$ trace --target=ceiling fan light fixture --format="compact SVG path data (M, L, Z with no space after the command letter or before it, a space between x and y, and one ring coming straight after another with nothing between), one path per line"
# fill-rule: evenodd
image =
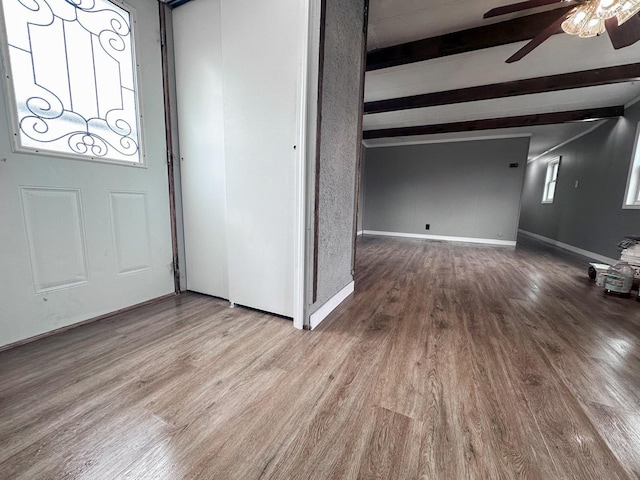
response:
M601 5L601 1L596 0L581 5L576 8L561 25L562 30L566 33L585 38L599 35L605 32L605 25L604 18L600 11ZM613 0L613 4L617 4L617 0ZM628 0L631 1L636 1L640 2L640 0Z
M546 5L568 2L574 6L562 9L562 14L505 61L509 64L516 62L523 58L553 35L559 32L559 25L565 33L580 37L588 37L599 36L606 32L615 51L640 42L640 0L528 0L495 8L485 13L484 18L508 14Z
M593 18L588 21L586 25L581 31L578 36L582 38L586 38L600 35L605 32L605 25L604 20L597 18Z
M564 21L561 25L562 30L567 33L573 35L579 35L586 26L590 19L592 18L594 9L592 4L588 3L576 7L573 11Z
M583 11L579 11L573 16L572 21L573 24L578 25L582 23L587 17L587 13Z
M621 6L616 15L618 21L618 25L621 25L634 16L640 13L640 0L624 0L620 2Z
M592 3L597 3L596 14L597 17L604 20L614 17L621 8L623 3L619 0L599 0L601 1L592 0Z

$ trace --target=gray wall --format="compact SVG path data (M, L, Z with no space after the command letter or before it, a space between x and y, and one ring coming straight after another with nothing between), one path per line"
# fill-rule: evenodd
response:
M531 163L528 167L523 194L520 228L585 250L612 258L620 257L616 245L626 235L640 235L640 210L621 209L635 140L635 131L640 118L640 103L627 110L624 118L609 121L589 134L582 137ZM553 204L541 204L547 161L558 155L562 157L560 165L556 190ZM575 181L579 181L579 187L575 188Z
M352 255L354 244L355 191L356 173L359 150L359 116L361 96L362 51L364 47L364 10L365 0L327 0L324 45L324 69L321 77L322 91L319 116L320 121L319 174L317 299L314 303L310 294L310 315L353 280L352 271Z
M358 202L357 223L357 231L359 232L363 230L366 188L366 155L367 149L362 145L362 159L360 169L360 173L359 198Z
M364 230L463 237L497 240L516 241L520 198L530 138L511 138L505 139L372 148L367 149L365 174L366 184L364 219ZM519 168L509 168L509 163L519 163ZM425 229L426 223L430 224L430 231Z

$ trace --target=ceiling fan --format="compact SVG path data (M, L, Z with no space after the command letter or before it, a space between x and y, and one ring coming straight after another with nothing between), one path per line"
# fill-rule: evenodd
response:
M564 32L582 37L592 37L607 32L614 48L619 49L629 46L640 40L640 0L529 0L495 8L485 13L484 19L553 4L561 4L575 7L568 10L563 10L562 15L505 62L512 63L520 60L554 34Z

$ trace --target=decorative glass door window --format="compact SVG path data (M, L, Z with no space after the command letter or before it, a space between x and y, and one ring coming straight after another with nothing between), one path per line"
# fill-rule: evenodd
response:
M141 142L136 85L136 68L132 35L132 12L107 0L2 0L8 59L5 63L5 72L8 82L10 116L13 122L14 148L19 151L69 157L140 164L144 161L140 149Z

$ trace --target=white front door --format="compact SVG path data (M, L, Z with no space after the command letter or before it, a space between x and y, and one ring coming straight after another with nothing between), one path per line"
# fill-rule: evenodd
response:
M3 51L3 78L10 74L18 90L27 87L43 92L46 102L31 103L33 124L20 123L4 113L13 101L11 85L0 94L0 338L0 347L173 292L172 260L158 12L156 0L127 0L133 9L129 18L133 27L139 101L137 109L121 55L126 52L127 29L120 20L100 26L97 18L85 12L76 13L70 3L41 0L38 16L24 31L29 37L20 37L20 31ZM54 51L37 54L38 42L53 43L57 41L82 46L80 50L57 56ZM41 150L53 150L60 137L75 152L87 151L84 158L43 154ZM59 127L53 121L68 114L75 133L62 130L55 142L46 136ZM16 57L31 60L32 73L28 76L7 58L13 48ZM128 141L139 130L140 164ZM13 137L21 133L26 135L19 154L12 146ZM17 0L3 0L5 14L21 5ZM114 161L108 162L101 156L106 148L115 148ZM51 40L46 29L57 29L59 40ZM101 97L105 91L117 92L108 99ZM12 20L9 35L20 23ZM56 117L55 109L59 102L62 113ZM32 137L37 140L27 152Z

